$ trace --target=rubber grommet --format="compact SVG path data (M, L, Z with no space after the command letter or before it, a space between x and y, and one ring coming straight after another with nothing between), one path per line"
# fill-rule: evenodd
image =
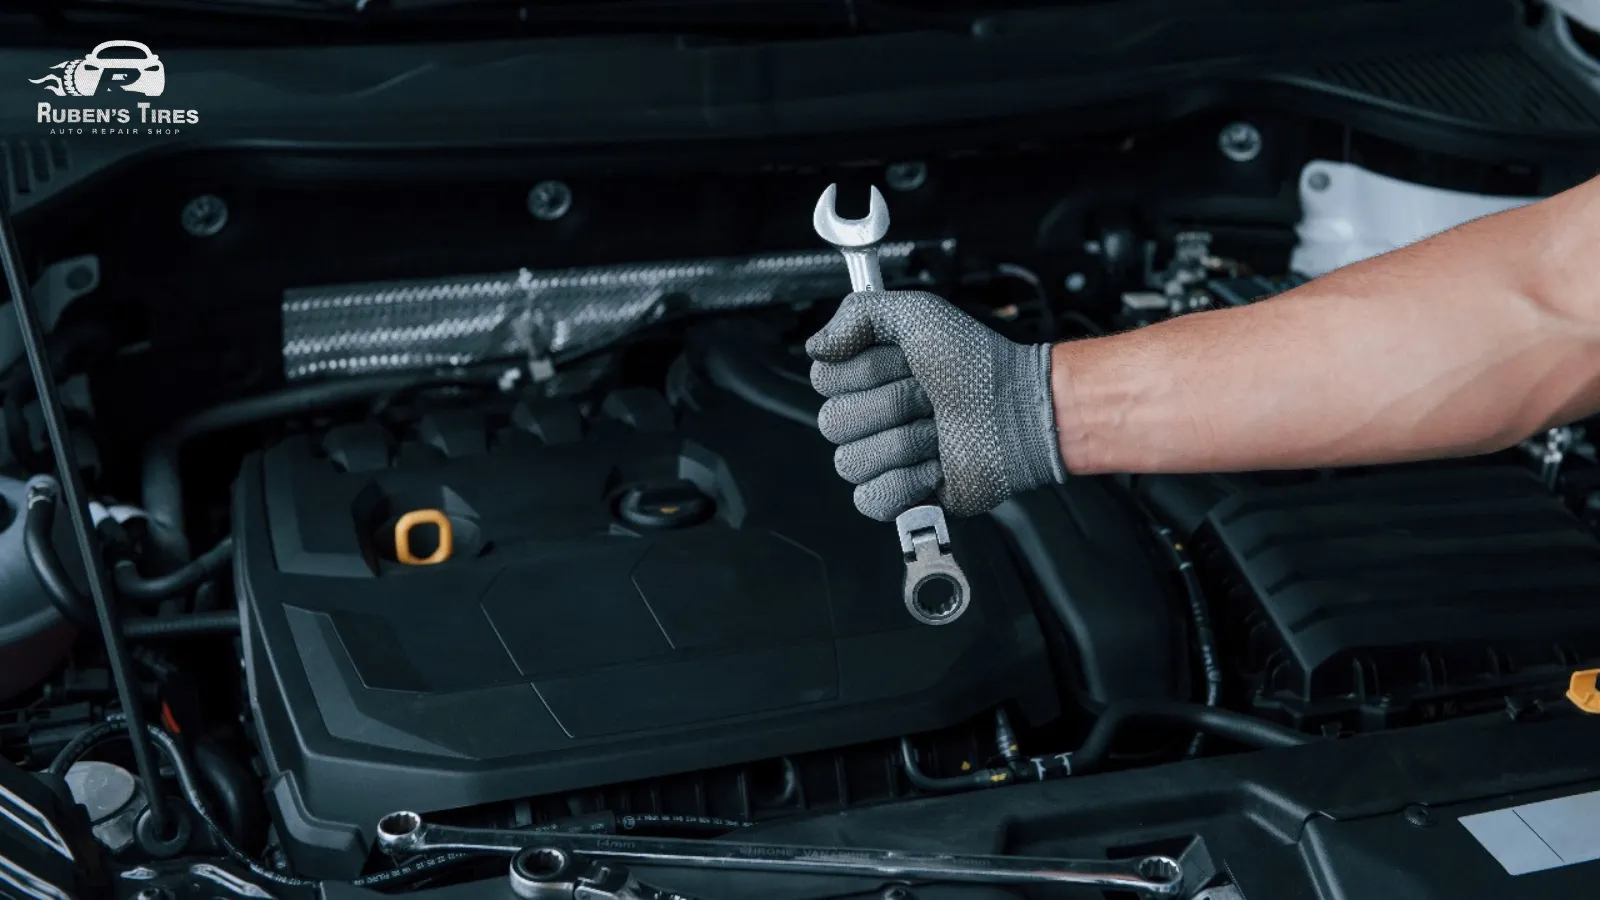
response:
M175 830L171 835L163 837L155 834L151 811L147 809L140 813L136 821L134 830L136 842L142 851L158 858L171 858L183 852L188 847L192 834L192 825L188 818L180 813L174 816Z

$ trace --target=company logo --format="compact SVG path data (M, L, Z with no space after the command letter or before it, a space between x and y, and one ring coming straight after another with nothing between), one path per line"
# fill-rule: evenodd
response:
M38 79L30 79L30 83L42 85L45 90L60 96L93 97L102 85L157 98L165 91L166 78L163 63L147 45L134 41L109 41L96 46L87 57L62 62L52 67L52 73Z
M116 40L98 44L87 56L53 65L48 74L29 82L58 97L72 99L93 98L114 103L130 94L148 98L161 97L167 89L166 65L148 45L136 41ZM73 105L59 107L49 102L37 103L37 123L51 126L50 135L168 135L182 133L178 126L199 124L199 114L196 110L163 108L141 99L131 106L93 107Z

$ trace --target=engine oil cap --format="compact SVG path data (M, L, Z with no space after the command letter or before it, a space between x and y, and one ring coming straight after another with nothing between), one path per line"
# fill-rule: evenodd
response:
M419 509L404 514L394 525L394 546L397 561L407 566L423 566L439 564L449 560L454 552L454 539L452 523L442 510L434 509ZM418 525L431 525L437 529L437 539L431 553L419 556L415 551L412 540L412 532Z
M714 512L715 504L694 483L685 480L637 485L625 489L618 503L618 516L627 524L642 528L667 529L687 527L704 521Z
M1566 696L1575 707L1588 714L1600 714L1600 688L1597 688L1597 676L1600 676L1600 668L1576 671L1571 676Z

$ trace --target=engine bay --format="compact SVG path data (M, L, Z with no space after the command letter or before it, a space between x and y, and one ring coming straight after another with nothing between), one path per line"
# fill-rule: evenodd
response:
M52 464L50 431L19 340L1 332L0 758L63 779L105 857L123 873L117 896L212 866L235 896L438 895L504 877L504 858L418 861L382 853L380 820L400 809L449 826L533 831L599 821L610 833L942 849L931 835L969 834L975 853L1035 844L1095 859L1181 859L1189 897L1243 898L1222 838L1195 823L1237 812L1277 836L1346 823L1336 796L1312 800L1312 760L1395 765L1386 745L1422 753L1417 786L1487 761L1477 778L1515 783L1528 722L1577 733L1584 717L1566 697L1575 673L1600 668L1600 462L1580 422L1490 457L1337 470L1074 477L949 526L972 596L964 616L934 627L907 615L895 528L858 514L821 433L803 345L850 289L845 265L809 228L816 196L836 183L846 216L877 186L894 215L882 266L888 286L934 291L1018 342L1088 339L1214 308L1259 303L1342 265L1576 183L1592 165L1429 149L1340 118L1240 102L1067 135L1047 124L1017 140L952 129L849 141L386 158L241 147L154 156L17 218L70 437L118 595L136 694L153 712L165 783L144 784ZM854 882L745 882L723 894L701 871L664 884L700 896L941 898L1014 894ZM1407 817L1420 786L1349 806ZM176 814L175 837L144 824L153 796ZM1600 776L1557 767L1570 784Z

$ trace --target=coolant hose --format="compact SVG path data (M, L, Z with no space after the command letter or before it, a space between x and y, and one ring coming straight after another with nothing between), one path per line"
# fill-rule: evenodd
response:
M113 575L116 588L124 598L142 602L159 600L185 593L213 577L231 562L233 554L232 536L224 538L209 551L174 571L163 575L146 578L140 575L131 560L121 560L116 564Z
M170 639L214 635L237 635L240 631L240 619L236 610L219 611L162 617L144 618L125 618L122 623L123 635L130 640Z
M146 446L142 464L142 506L153 519L180 534L184 533L183 493L180 478L180 454L184 444L194 438L210 433L354 402L389 393L453 384L474 384L492 380L506 370L506 364L488 364L439 372L410 372L352 377L293 386L206 409L180 421Z
M212 742L202 739L193 743L192 750L193 762L216 804L222 824L247 852L258 850L265 844L268 815L262 800L261 791L253 785L250 775L241 764Z
M84 629L98 629L89 601L68 578L52 542L56 502L55 481L47 476L39 476L31 482L24 522L24 547L28 562L53 605L71 622ZM171 573L151 578L140 577L131 561L119 561L113 572L118 595L127 600L152 601L183 593L210 579L232 560L233 540L228 537L197 559ZM131 638L172 637L200 634L238 633L239 625L238 613L229 611L156 619L126 618L122 623L123 634Z
M66 575L53 543L53 532L59 487L56 481L48 476L37 476L29 485L24 525L24 548L29 564L51 602L66 619L81 628L97 631L96 617L88 598L81 594Z
M1220 708L1189 703L1133 701L1113 704L1102 713L1079 749L1068 755L1071 775L1089 774L1103 766L1119 733L1131 723L1157 723L1183 727L1258 749L1272 749L1299 746L1310 743L1312 738L1300 732L1254 717Z

